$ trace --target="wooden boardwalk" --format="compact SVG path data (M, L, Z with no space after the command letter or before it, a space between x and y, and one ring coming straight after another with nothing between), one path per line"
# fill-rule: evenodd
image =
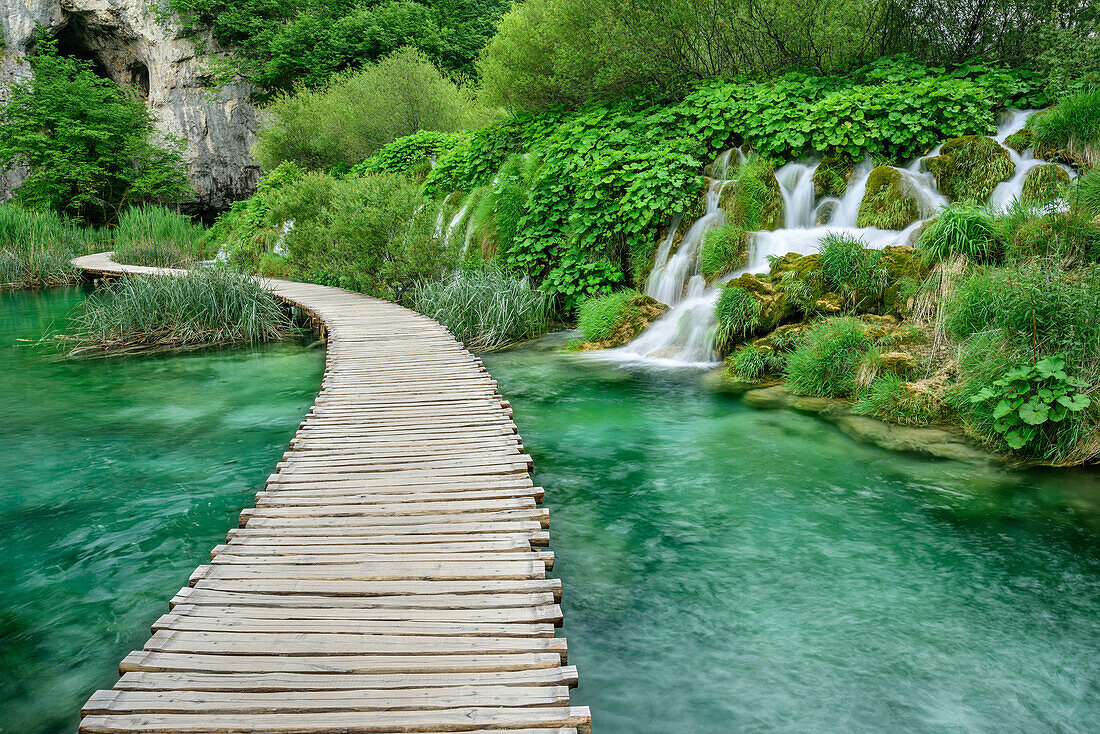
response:
M336 288L282 281L266 281L277 297L308 312L327 335L328 347L322 389L278 467L235 527L169 604L170 611L155 622L146 646L123 659L115 688L96 692L83 707L80 731L99 734L130 732L325 732L387 734L422 732L508 732L530 734L572 734L591 730L588 708L570 706L569 689L577 684L577 670L566 664L566 642L554 635L562 621L560 581L545 578L554 560L548 545L548 518L509 409L482 365L437 322L393 304ZM74 263L92 276L144 273L154 269L119 265L103 254L78 258Z

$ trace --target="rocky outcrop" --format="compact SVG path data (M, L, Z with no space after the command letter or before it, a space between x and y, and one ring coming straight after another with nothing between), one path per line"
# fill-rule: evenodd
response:
M180 25L147 0L0 0L5 44L0 59L0 100L12 81L29 73L28 54L33 53L38 28L57 39L60 51L91 60L99 72L118 83L134 86L145 98L161 132L185 140L184 154L195 195L194 210L208 212L227 208L231 202L251 195L260 175L249 154L257 126L257 111L250 101L252 89L246 85L229 85L219 90L208 83L207 59L218 55L211 38L197 39L211 52L204 56L196 50L196 42L182 37ZM0 183L0 194L8 195L24 178L26 172L17 170L8 172Z
M979 203L987 201L998 184L1009 179L1015 170L1015 166L1008 152L996 141L986 136L970 135L949 140L942 145L938 154L921 160L922 168L934 175L939 191L953 201L969 201Z

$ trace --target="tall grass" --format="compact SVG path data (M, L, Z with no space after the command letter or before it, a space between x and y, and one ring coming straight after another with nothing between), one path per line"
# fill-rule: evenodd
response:
M889 273L883 265L881 251L866 248L865 241L850 235L831 233L820 240L819 249L822 278L826 287L841 294L849 307L854 308L881 302L889 283Z
M189 217L161 206L130 207L119 219L117 228L113 232L114 258L118 263L152 267L185 268L201 257L205 231L202 226L194 223Z
M872 343L865 330L863 323L853 318L835 318L818 323L803 335L798 345L787 359L785 374L788 389L795 394L816 396L849 397L856 387L855 376L856 370Z
M967 203L956 203L942 209L937 218L924 229L918 240L918 247L929 262L944 261L957 254L979 262L993 260L998 256L997 236L997 226L992 214L983 206Z
M100 230L82 228L51 211L33 212L12 204L2 204L0 208L0 288L15 288L38 287L75 282L78 274L69 262L72 257L102 248L103 236Z
M627 289L596 298L590 298L581 303L578 310L578 327L587 342L599 342L609 339L623 320L637 313L637 307L634 302L640 295L637 290Z
M256 343L280 339L291 327L289 317L271 293L260 286L254 279L219 268L193 270L181 275L161 275L123 278L98 290L83 304L82 309L73 319L71 331L66 335L77 347L96 348L111 351L126 351L162 347L176 348L237 343Z
M497 269L459 271L447 279L420 283L414 293L415 308L423 314L435 319L449 329L454 336L472 350L484 350L496 348L538 336L546 331L552 301L546 293L532 288L527 278L515 278Z
M720 276L746 266L748 246L748 236L745 230L733 224L724 224L707 232L698 255L698 266L700 273L708 282L712 282Z
M1027 127L1032 131L1038 153L1043 154L1044 148L1063 149L1080 165L1093 167L1100 163L1100 89L1091 91L1063 97L1054 107L1030 118Z

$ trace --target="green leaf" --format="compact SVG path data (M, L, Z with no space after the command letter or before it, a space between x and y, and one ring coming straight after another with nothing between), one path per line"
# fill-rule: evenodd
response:
M1047 421L1048 417L1048 407L1041 403L1029 402L1022 405L1019 409L1019 416L1024 423L1031 425L1039 425Z

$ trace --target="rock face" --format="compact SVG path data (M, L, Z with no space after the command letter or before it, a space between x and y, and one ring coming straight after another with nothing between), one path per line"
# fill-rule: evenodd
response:
M204 60L191 40L180 37L181 26L148 0L0 0L5 46L0 58L0 100L14 79L29 75L28 54L33 53L37 27L57 40L61 52L91 60L99 73L121 84L133 85L143 94L161 132L185 140L184 154L196 198L191 208L203 214L227 208L232 201L250 196L259 180L259 169L249 156L257 127L257 109L250 103L251 88L246 85L230 85L218 91L207 85ZM0 195L7 196L24 179L25 171L9 171L0 182ZM216 56L212 38L200 39Z

